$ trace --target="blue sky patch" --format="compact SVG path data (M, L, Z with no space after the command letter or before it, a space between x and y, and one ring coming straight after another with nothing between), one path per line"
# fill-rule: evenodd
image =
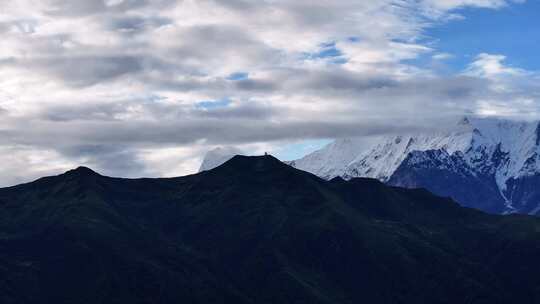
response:
M211 110L220 108L224 108L230 105L232 101L228 98L223 98L225 99L215 100L203 101L196 103L196 107L197 109L206 110Z
M236 81L245 80L249 78L249 74L245 72L235 72L237 73L230 74L227 78L227 80Z
M456 11L465 19L457 19L428 29L425 33L427 39L434 42L433 47L439 52L449 53L456 56L447 63L456 71L463 70L479 54L484 53L506 55L507 59L506 63L512 66L519 67L530 70L540 70L540 57L537 52L540 47L540 1L528 1L521 4L513 4L497 10L476 8L469 8Z
M326 139L320 139L318 140L307 140L300 142L290 144L283 147L273 153L278 158L285 161L298 159L310 153L320 149L325 146L332 142L334 140Z
M330 59L328 60L330 63L341 64L348 62L343 56L344 55L336 46L336 42L330 42L326 43L321 43L319 51L311 53L307 52L303 54L304 60Z

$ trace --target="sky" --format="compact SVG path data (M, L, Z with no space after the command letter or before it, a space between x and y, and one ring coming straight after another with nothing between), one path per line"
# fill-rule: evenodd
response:
M523 120L539 119L540 19L540 2L529 0L255 0L0 0L0 186L12 185L84 165L107 175L129 177L179 176L196 172L206 151L221 146L234 146L249 154L260 154L267 151L287 160L297 158L324 145L334 138L357 137L367 139L398 132L415 132L440 128L464 115L494 116Z

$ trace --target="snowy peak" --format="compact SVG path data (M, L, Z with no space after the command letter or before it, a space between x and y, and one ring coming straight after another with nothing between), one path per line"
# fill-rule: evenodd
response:
M362 142L352 139L339 139L321 149L310 154L301 159L295 161L289 162L290 165L299 169L310 172L323 178L330 179L339 176L343 174L348 164L354 160L358 153L358 151L362 151Z
M538 123L520 122L506 120L474 118L465 117L446 132L419 134L406 134L384 137L372 148L364 150L353 140L338 140L324 148L294 162L293 166L313 173L325 178L332 178L338 176L346 178L363 177L376 178L386 182L411 152L419 151L443 150L450 155L457 153L462 154L468 165L481 172L495 174L502 188L507 179L540 172L540 161L538 161L540 138L540 127Z
M489 167L497 176L497 177L502 188L507 179L534 174L540 172L540 168L534 160L536 159L539 151L538 142L538 122L518 122L503 120L484 119L476 121L471 147L470 151L467 151L468 161L480 170L484 170Z
M318 175L329 180L337 176L347 179L358 177L376 178L384 182L393 181L399 168L401 174L409 169L417 172L407 177L415 176L425 179L414 174L429 174L431 178L442 178L446 175L456 179L464 175L472 184L472 179L480 179L474 182L496 190L506 205L505 209L512 213L516 198L523 194L518 192L517 187L526 187L519 182L524 179L528 180L527 189L531 188L536 177L540 178L540 124L536 122L521 122L508 120L466 117L444 131L409 134L401 134L383 137L374 145L367 149L361 145L359 141L340 139L322 149L290 164L295 167ZM447 189L454 186L445 184L444 180L439 180L438 189ZM492 192L489 197L494 197Z
M460 120L459 121L457 125L460 126L466 126L470 125L470 121L469 117L464 117Z
M339 140L322 149L293 163L296 167L319 175L326 178L341 176L345 178L361 177L370 177L386 181L407 157L411 153L415 151L444 150L450 155L460 152L471 166L482 171L489 170L493 172L503 170L503 175L509 177L540 171L540 167L534 165L538 163L531 160L539 154L540 134L540 128L538 123L517 122L505 120L472 118L466 117L459 121L456 125L445 132L418 134L405 134L381 138L378 144L367 150L363 149L353 140Z
M242 151L234 147L219 147L210 151L206 154L199 170L199 172L211 170L223 164L237 155L243 155Z
M472 140L472 133L468 127L466 131L461 128L457 130L452 130L446 133L413 135L409 134L383 138L379 144L363 153L359 154L347 167L344 174L344 178L351 178L359 176L376 178L386 182L395 171L408 156L412 152L418 151L443 150L449 154L453 154L459 152L463 153L470 148Z
M410 168L432 170L433 169L452 173L461 176L474 176L478 174L471 168L464 158L463 153L459 152L452 154L450 154L443 149L439 150L417 151L410 152L407 157L400 165Z

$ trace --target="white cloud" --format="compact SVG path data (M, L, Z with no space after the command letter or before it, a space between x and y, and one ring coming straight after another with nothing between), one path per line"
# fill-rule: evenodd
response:
M475 59L469 66L465 73L472 76L491 78L495 78L501 76L516 76L523 75L527 73L525 70L508 66L504 64L505 59L506 61L506 56L493 54L482 53L478 55Z
M444 10L449 10L463 7L468 6L488 8L498 8L507 5L508 1L504 0L426 0L425 3L433 7Z
M528 71L523 69L510 66L505 64L506 56L498 54L491 54L483 53L478 55L475 59L462 74L469 76L486 79L489 85L489 95L478 98L476 110L479 115L488 116L502 116L526 119L538 119L540 116L540 108L538 104L538 100L540 89L539 85L540 73L533 71Z
M435 60L442 61L451 59L455 57L453 54L445 53L438 53L436 54L435 54L431 57Z

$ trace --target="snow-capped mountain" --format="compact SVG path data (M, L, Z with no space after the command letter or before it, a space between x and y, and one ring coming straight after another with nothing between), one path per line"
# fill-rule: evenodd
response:
M346 170L348 165L357 157L358 152L362 150L362 143L351 139L340 139L329 144L322 149L314 152L298 160L287 162L290 165L299 169L310 172L321 177L328 179L338 176L342 176Z
M348 179L356 177L371 177L393 185L408 187L423 187L438 194L452 197L464 205L496 213L509 213L514 212L534 214L540 214L540 134L540 126L538 122L519 122L495 119L465 118L447 131L429 134L405 134L386 137L369 150L361 149L355 140L341 139L301 159L290 163L294 167L311 172L327 179L339 176Z
M199 172L210 170L215 168L221 165L237 155L242 155L243 153L242 151L234 147L219 147L210 151L206 154L200 167Z

